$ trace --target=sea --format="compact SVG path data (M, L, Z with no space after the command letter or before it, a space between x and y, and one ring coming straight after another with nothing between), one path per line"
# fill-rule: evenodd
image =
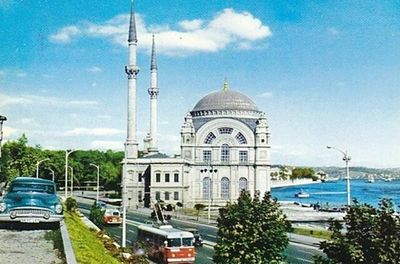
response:
M346 205L347 198L346 189L346 180L339 180L335 182L327 182L293 186L272 188L271 192L272 196L278 199L278 201L291 201L306 204L314 204L318 203L322 206L339 207ZM375 182L370 183L363 179L350 180L350 187L351 201L355 198L361 203L366 203L376 207L378 207L380 199L385 198L391 198L396 211L400 211L400 180L393 180L389 182L381 180L375 180ZM310 197L304 198L299 198L295 197L295 194L301 191L309 193Z

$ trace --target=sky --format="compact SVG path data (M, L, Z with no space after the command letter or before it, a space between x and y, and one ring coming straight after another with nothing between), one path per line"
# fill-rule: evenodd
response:
M341 153L325 148L330 144L352 155L351 166L384 167L400 167L400 1L311 1L205 0L187 1L135 0L135 7L138 36L138 115L137 139L140 145L149 129L149 113L150 57L151 33L155 34L157 54L159 88L158 141L159 149L166 154L179 154L180 130L184 117L202 97L223 87L223 81L227 78L230 88L248 95L266 115L271 133L271 163L300 166L344 166ZM127 38L130 0L82 0L62 1L40 0L0 0L0 114L9 118L4 124L4 140L15 140L25 132L30 144L49 149L109 149L122 150L126 135L127 78L123 68L127 62Z

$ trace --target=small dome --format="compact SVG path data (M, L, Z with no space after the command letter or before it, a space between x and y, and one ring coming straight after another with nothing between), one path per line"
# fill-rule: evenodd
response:
M260 112L255 104L250 98L243 94L229 89L223 89L223 90L211 93L202 98L195 106L191 112L214 110L228 110L251 111Z

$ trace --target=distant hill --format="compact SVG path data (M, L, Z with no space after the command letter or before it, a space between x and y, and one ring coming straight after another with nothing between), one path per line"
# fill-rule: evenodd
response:
M378 168L358 167L350 167L350 178L367 178L367 174L372 174L378 178L382 178L387 177L396 178L400 179L400 168ZM331 178L344 178L346 173L345 167L324 166L326 167L312 167L315 172L322 171L326 173ZM296 167L289 165L272 165L272 167L279 167L283 166L290 167Z

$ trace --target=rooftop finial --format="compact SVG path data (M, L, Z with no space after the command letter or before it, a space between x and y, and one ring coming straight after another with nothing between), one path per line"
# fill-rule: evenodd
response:
M129 33L128 42L137 42L136 26L135 22L134 5L133 0L131 0L131 11L130 16Z
M224 81L223 91L227 91L229 89L229 85L226 77Z
M151 62L151 68L150 68L151 70L156 69L157 69L156 57L155 44L155 36L153 32L152 37L152 45Z

